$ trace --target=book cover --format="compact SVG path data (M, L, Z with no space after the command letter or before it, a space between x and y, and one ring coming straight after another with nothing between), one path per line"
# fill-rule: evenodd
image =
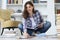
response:
M33 3L39 3L39 0L33 0Z
M8 4L8 0L7 0L7 4Z
M14 0L14 3L17 4L18 4L18 0Z
M18 4L22 4L22 1L24 0L18 0Z
M11 4L14 4L14 0L11 0Z
M11 4L11 0L8 0L8 4Z
M60 3L60 0L55 0L55 3Z

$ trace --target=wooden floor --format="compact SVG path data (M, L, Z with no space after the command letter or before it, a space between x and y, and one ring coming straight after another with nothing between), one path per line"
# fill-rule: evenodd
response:
M2 37L4 36L0 37L0 40L60 40L60 36L53 36L41 37L37 37L26 39L20 39L17 37Z
M49 35L40 37L35 37L27 39L19 39L20 37L20 35L12 36L10 38L10 33L8 36L4 35L1 36L0 34L0 40L60 40L60 29L58 27L57 29L57 33L59 34L55 35L50 36L52 35L47 36ZM13 33L11 32L10 32L11 34ZM57 26L56 25L56 27L57 27ZM7 33L7 32L6 31L6 33Z
M58 34L56 35L51 35L53 36L49 35L48 37L48 35L44 37L45 36L39 37L35 37L27 39L18 39L20 38L20 34L13 36L10 36L10 34L8 36L4 35L1 36L0 34L0 40L60 40L60 29L57 28L57 30ZM15 31L19 31L19 33L21 32L18 30ZM12 34L11 30L10 32ZM6 34L8 33L7 31ZM56 27L57 27L57 26L56 25Z
M20 35L19 34L14 36L9 35L11 34L5 35L3 35L1 36L0 34L0 40L60 40L60 33L56 34L58 35L51 35L53 36L49 35L39 37L35 37L27 39L20 39ZM10 32L11 33L12 35L12 32Z

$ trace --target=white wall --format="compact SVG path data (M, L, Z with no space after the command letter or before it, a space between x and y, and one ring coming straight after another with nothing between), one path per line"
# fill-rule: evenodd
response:
M48 34L52 35L57 34L56 30L55 19L55 9L54 0L49 0L47 6L48 4L47 8L48 6L47 12L48 10L48 19L51 23L52 24L51 27L47 33Z
M6 6L7 0L2 0L2 9L6 9L7 7Z

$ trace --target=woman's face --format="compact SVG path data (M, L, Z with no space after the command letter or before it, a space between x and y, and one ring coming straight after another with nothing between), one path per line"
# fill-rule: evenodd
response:
M29 4L27 4L26 6L27 8L27 10L30 14L33 10L33 6L32 6Z

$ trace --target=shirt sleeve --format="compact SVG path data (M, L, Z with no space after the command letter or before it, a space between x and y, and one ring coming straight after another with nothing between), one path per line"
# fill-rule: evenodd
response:
M38 12L40 19L41 24L43 21L44 21L42 17L42 16L38 10Z
M22 20L23 26L23 31L26 32L27 32L25 21L24 17Z

